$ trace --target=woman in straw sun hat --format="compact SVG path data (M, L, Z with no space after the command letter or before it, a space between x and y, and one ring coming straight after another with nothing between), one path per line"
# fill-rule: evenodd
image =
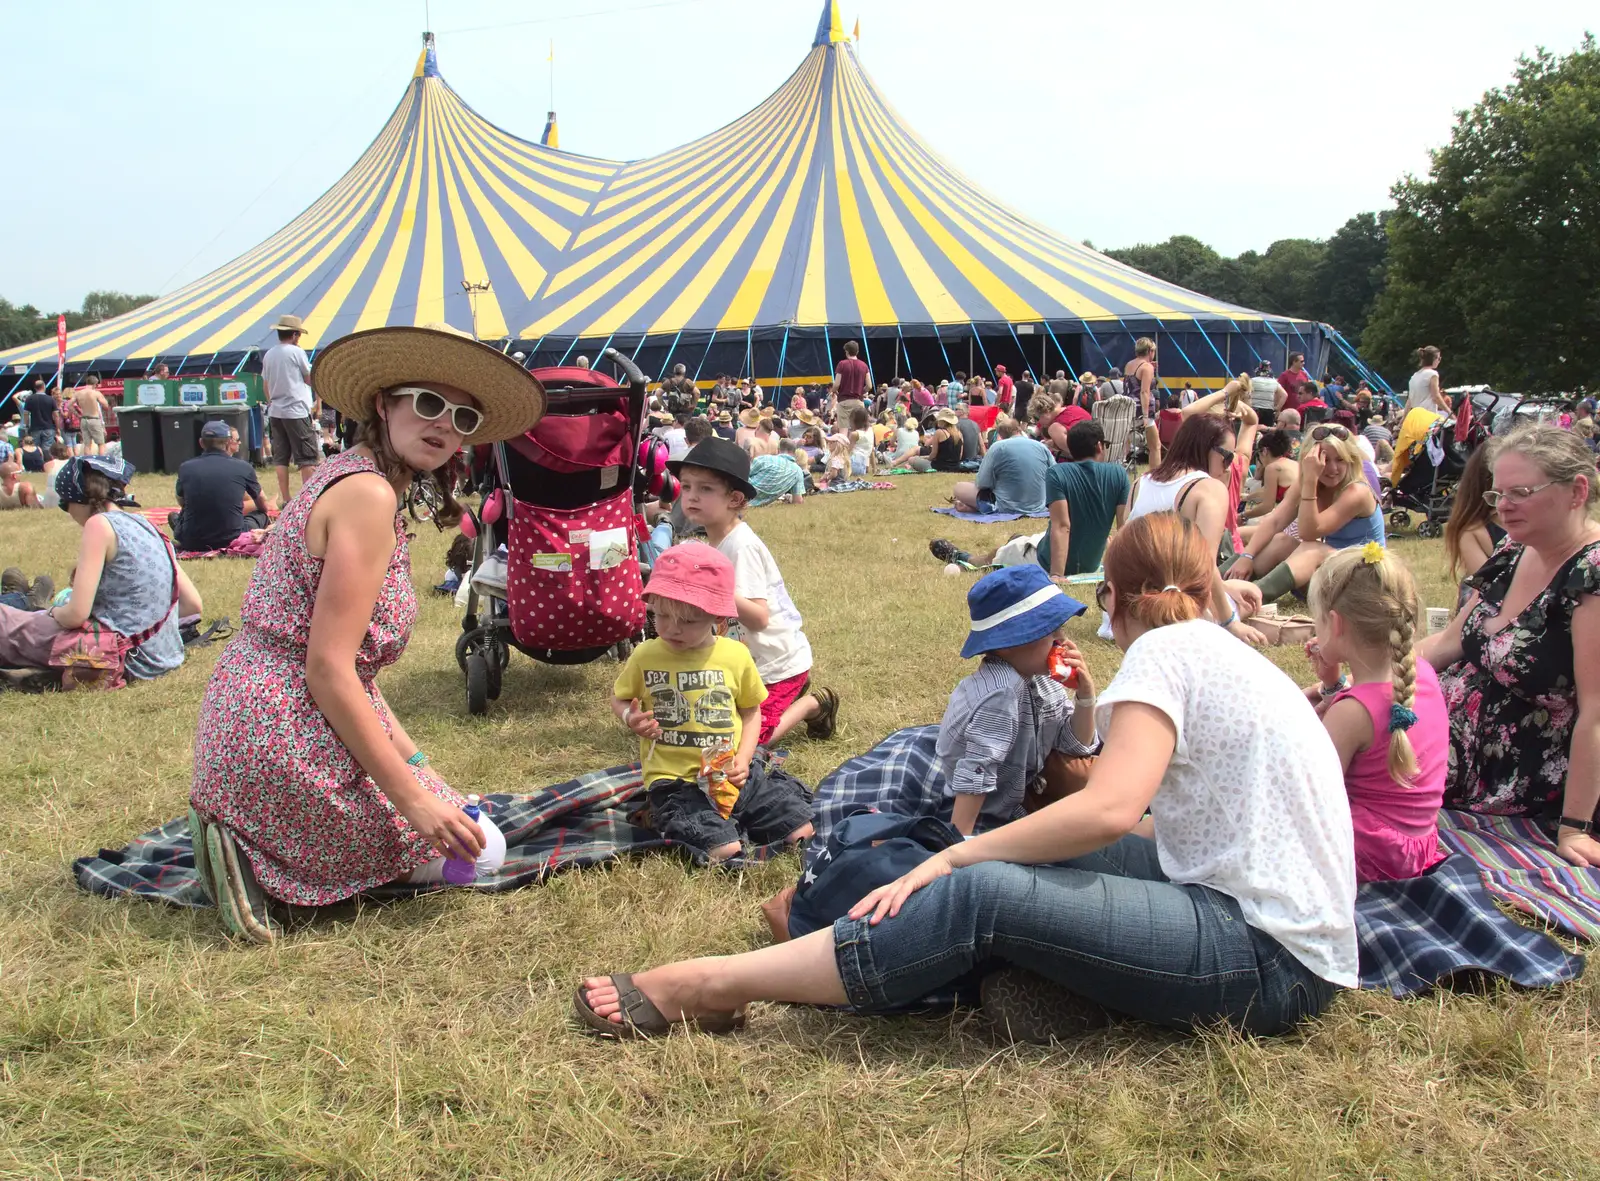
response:
M391 712L374 678L403 654L417 616L402 506L425 501L441 527L459 520L451 469L461 447L519 436L538 422L545 408L544 388L514 360L447 327L386 327L343 337L321 351L312 374L321 398L359 426L357 446L320 465L270 533L244 599L241 630L218 661L206 694L196 740L190 816L198 870L230 933L265 943L274 938L268 900L303 906L329 905L394 880L439 882L445 855L497 869L504 856L504 839L488 818L474 822Z

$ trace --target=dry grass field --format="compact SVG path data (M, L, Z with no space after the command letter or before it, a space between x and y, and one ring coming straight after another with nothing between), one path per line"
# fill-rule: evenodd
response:
M745 1035L617 1046L577 1034L566 1017L578 975L759 945L758 903L794 877L794 857L737 876L658 857L563 876L545 886L491 898L453 891L316 925L264 950L227 942L214 915L88 897L69 878L70 860L165 822L186 807L193 732L214 649L159 682L108 695L0 697L0 1177L95 1177L625 1178L1380 1177L1600 1177L1600 987L1590 978L1559 992L1436 995L1406 1002L1352 992L1296 1035L1268 1042L1211 1034L1188 1038L1127 1026L1052 1050L995 1045L969 1013L889 1020L758 1005ZM896 491L820 498L751 515L782 566L817 653L817 675L843 695L842 731L828 744L794 742L790 768L810 782L899 725L936 721L959 676L968 577L944 578L925 545L938 534L973 546L1007 532L936 517L949 477L900 477ZM465 791L527 790L631 758L634 746L604 705L615 665L555 669L515 657L490 717L470 719L451 650L457 625L448 602L428 597L415 642L383 683L388 698L444 777ZM0 561L65 579L79 533L63 512L0 514ZM191 563L210 617L238 614L250 563ZM1437 542L1400 541L1433 605L1453 603ZM448 538L423 525L413 550L418 584L437 582ZM1104 685L1118 658L1081 620L1072 626ZM171 503L171 480L148 476L135 484L145 504ZM1270 655L1303 677L1303 657L1283 648Z

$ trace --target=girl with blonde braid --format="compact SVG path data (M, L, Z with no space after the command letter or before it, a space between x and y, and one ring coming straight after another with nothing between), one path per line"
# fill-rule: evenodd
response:
M1305 691L1317 708L1340 756L1352 813L1357 874L1359 882L1418 877L1442 859L1435 820L1442 801L1448 762L1449 721L1434 668L1415 654L1418 600L1413 578L1401 561L1374 542L1330 555L1311 581L1309 599L1316 621L1316 637L1306 649L1320 680Z

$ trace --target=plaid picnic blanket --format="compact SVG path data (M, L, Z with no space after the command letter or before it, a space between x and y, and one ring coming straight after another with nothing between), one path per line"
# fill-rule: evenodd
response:
M507 838L507 858L499 872L479 879L472 888L494 893L540 883L558 870L597 864L649 850L672 849L700 865L708 861L705 851L666 840L652 829L634 822L633 816L644 803L638 763L594 772L529 795L496 793L483 796L489 814ZM210 907L195 871L189 825L185 816L139 836L122 849L106 849L73 862L73 873L78 885L89 892L111 897L135 897L187 907ZM780 844L749 848L743 856L722 863L731 868L766 861L785 849ZM396 883L376 888L368 897L396 899L439 888Z
M1456 974L1477 971L1505 977L1524 987L1541 987L1576 978L1582 972L1583 957L1568 954L1548 936L1520 925L1499 911L1485 883L1485 869L1470 848L1462 848L1429 873L1415 879L1365 884L1358 889L1356 909L1362 987L1405 997L1425 991ZM897 730L868 752L849 760L819 782L814 802L816 834L806 852L806 871L812 871L834 828L855 808L910 812L919 801L937 799L942 793L934 752L939 727L929 725Z
M1539 918L1564 933L1592 942L1600 942L1600 869L1574 867L1559 855L1549 834L1534 822L1521 818L1444 811L1440 813L1440 836L1447 849L1471 857L1478 865L1488 892L1518 910Z
M843 481L834 481L826 485L819 485L813 489L813 494L841 494L861 491L882 490L892 490L896 487L892 482L861 479L851 479Z

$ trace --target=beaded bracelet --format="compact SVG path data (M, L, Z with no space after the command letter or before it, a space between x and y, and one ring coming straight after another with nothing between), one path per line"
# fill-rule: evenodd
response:
M419 750L406 760L408 765L414 767L420 767L429 765L430 760L426 754Z

